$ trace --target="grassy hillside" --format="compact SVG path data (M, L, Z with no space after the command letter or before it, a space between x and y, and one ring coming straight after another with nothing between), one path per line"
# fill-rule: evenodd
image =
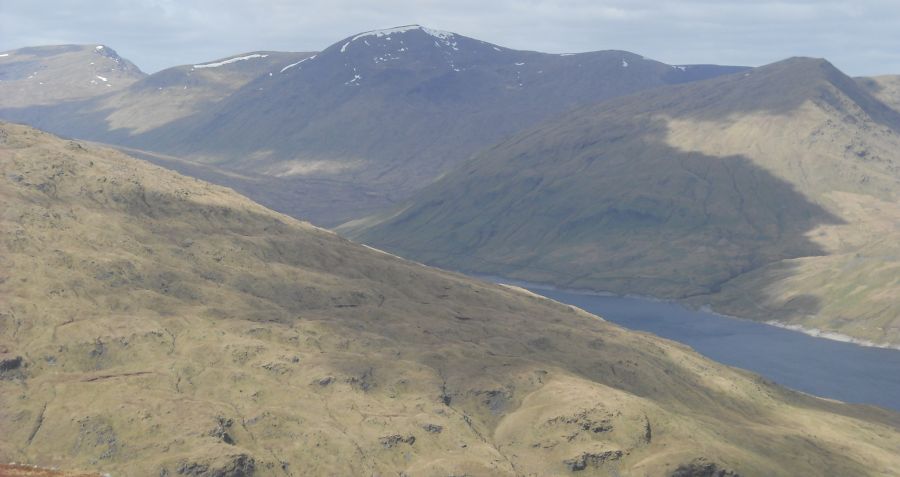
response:
M578 110L487 150L418 195L393 214L347 224L343 230L370 243L434 265L573 287L682 299L739 316L819 328L877 342L900 343L900 206L900 116L823 60L799 58L708 81L660 89Z
M622 329L581 311L516 289L488 284L393 257L268 210L224 188L189 179L111 151L64 140L22 126L0 125L0 416L0 460L131 475L255 476L396 474L417 475L707 475L716 471L755 475L891 475L900 465L900 416L886 411L821 400L780 388L753 375L716 364L675 343Z

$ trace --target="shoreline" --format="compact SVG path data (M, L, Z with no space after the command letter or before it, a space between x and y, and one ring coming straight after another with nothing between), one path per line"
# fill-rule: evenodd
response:
M660 303L667 303L680 306L687 310L702 312L721 317L759 323L783 329L800 333L817 338L856 345L862 347L900 351L900 344L879 343L835 332L772 320L762 321L717 312L709 304L698 307L693 307L676 299L665 299L646 295L632 294L620 294L611 292L586 289L576 289L560 287L550 284L535 283L493 275L465 274L474 278L494 283L511 285L531 290L548 290L587 296L631 298Z

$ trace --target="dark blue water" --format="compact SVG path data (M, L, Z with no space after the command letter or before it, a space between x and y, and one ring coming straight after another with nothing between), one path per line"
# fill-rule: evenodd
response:
M532 287L533 292L576 306L630 329L645 331L686 344L705 356L722 363L750 370L782 385L818 396L856 403L872 404L900 411L900 350L874 348L820 338L756 322L725 317L707 312L691 310L677 304L630 297L600 296Z

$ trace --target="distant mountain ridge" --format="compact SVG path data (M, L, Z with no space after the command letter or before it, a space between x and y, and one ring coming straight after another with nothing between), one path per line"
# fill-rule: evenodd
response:
M352 35L311 56L270 65L255 78L216 101L181 115L159 114L157 106L145 107L144 97L153 91L125 92L111 104L109 100L40 109L0 109L0 117L31 124L53 132L175 156L236 173L269 177L276 188L288 183L301 190L313 180L333 187L324 196L355 196L358 190L368 191L366 202L373 211L407 197L480 149L571 108L667 84L688 82L744 69L709 65L669 66L622 50L560 55L513 50L453 33L413 25ZM358 203L337 202L310 194L299 200L254 196L268 205L330 226L361 215ZM154 74L142 84L152 84L175 73ZM256 184L244 180L244 192L253 195ZM258 64L258 59L236 62L227 66Z
M823 59L796 58L744 72L689 84L660 88L576 110L486 150L391 213L348 224L341 229L369 243L433 265L571 287L683 299L733 315L764 320L779 320L881 343L900 343L900 257L900 115Z
M104 45L57 45L22 48L0 53L0 109L48 105L66 101L96 97L122 89L147 76L138 67L120 56L112 49Z

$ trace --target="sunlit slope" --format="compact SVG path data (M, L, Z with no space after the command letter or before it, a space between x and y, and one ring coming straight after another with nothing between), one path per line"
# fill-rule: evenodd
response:
M582 109L486 150L391 214L347 224L343 231L403 255L447 268L502 275L570 287L688 299L735 315L821 328L879 342L900 343L900 211L900 120L898 115L824 60L796 58L734 75L686 85L664 88Z
M53 105L63 102L93 98L121 90L146 76L140 69L105 45L59 45L21 48L0 53L0 110Z
M900 75L883 75L881 76L857 78L857 82L874 96L887 105L900 112Z
M348 475L404 473L411 475L558 475L580 470L583 475L664 475L713 467L751 475L889 475L900 465L898 415L875 409L827 402L778 388L755 376L710 362L682 346L644 334L630 332L572 308L517 290L483 283L398 259L265 209L227 190L157 168L105 149L89 148L20 126L0 126L0 248L0 429L0 460L131 475Z

